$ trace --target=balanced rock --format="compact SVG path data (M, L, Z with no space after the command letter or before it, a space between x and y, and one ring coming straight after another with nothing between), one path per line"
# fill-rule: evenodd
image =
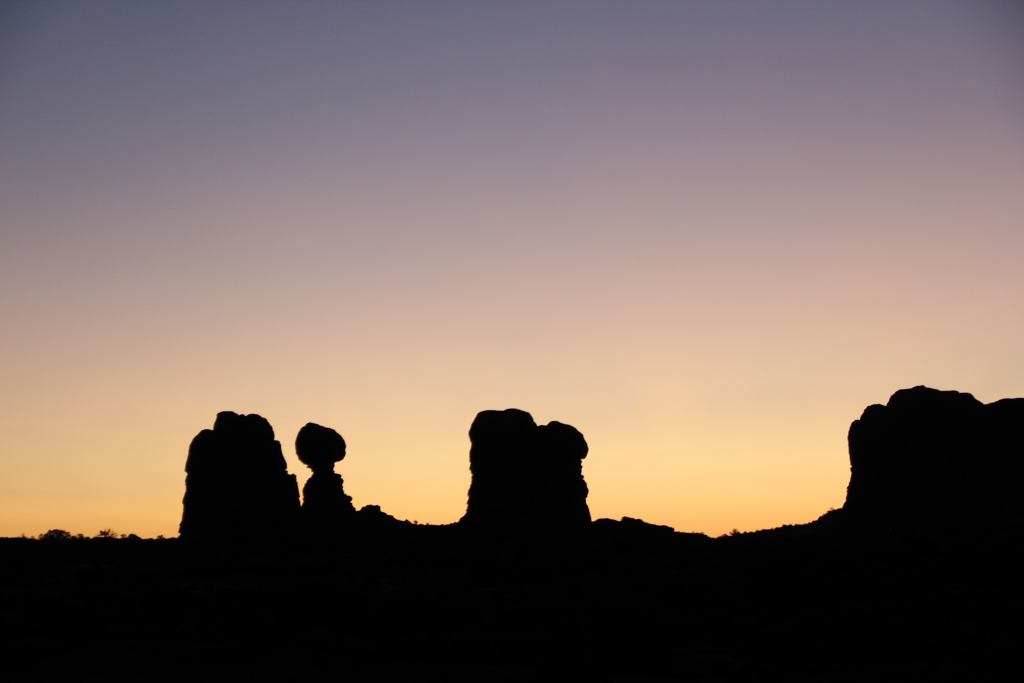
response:
M857 520L885 528L961 527L970 528L1020 522L1019 484L1024 464L1024 399L1006 399L985 405L966 392L940 391L920 386L896 392L885 406L873 404L851 425L848 438L852 473L843 510Z
M460 522L465 525L496 530L502 529L563 530L583 527L592 520L586 501L588 490L582 472L582 461L588 453L588 446L582 434L571 426L556 422L537 426L530 414L520 410L510 409L502 411L483 411L476 416L469 433L471 442L470 463L472 478L466 513Z
M308 525L315 527L333 527L356 514L350 498L344 493L342 477L334 472L334 465L346 456L346 445L344 439L335 430L309 422L298 433L295 444L297 456L314 472L303 487L303 515Z
M221 412L217 416L213 429L201 431L192 441L186 464L186 489L179 532L183 538L215 539L219 540L250 539L288 534L293 530L299 508L298 488L295 476L288 473L281 447L269 422L259 415L241 415L231 412Z

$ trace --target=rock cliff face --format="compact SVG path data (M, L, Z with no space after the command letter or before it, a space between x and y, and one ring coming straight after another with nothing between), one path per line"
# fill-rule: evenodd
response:
M309 422L298 433L295 445L298 458L314 472L303 487L303 517L307 526L318 529L335 527L353 518L355 511L350 498L344 493L342 477L334 472L334 466L346 456L346 445L344 439L335 430Z
M579 528L590 522L591 517L586 501L588 490L582 474L582 461L588 453L588 447L582 434L573 427L557 422L538 427L529 413L509 408L503 411L484 411L478 414L469 432L471 442L470 465L472 476L467 511L460 523L467 526L496 530L505 529L559 530Z
M213 430L202 430L192 441L186 465L186 489L179 532L183 538L228 540L271 537L290 533L294 529L299 509L298 487L295 476L288 473L281 447L269 422L258 415L239 415L232 412L222 412L217 415Z
M848 437L851 466L851 477L844 509L857 520L889 528L913 528L936 524L946 528L1021 522L1020 483L1024 461L1024 399L1007 399L984 405L970 394L919 387L896 392L886 405L870 405L851 426Z

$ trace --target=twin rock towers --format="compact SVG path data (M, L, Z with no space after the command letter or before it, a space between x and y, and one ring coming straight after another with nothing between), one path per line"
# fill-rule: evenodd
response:
M282 449L269 422L261 416L220 412L212 430L203 430L192 440L186 464L186 488L180 532L182 538L210 540L281 538L303 533L329 533L355 526L364 512L384 516L372 505L357 513L334 467L346 454L345 440L335 430L309 422L299 432L294 445L299 459L313 471L304 487L301 505L296 476L288 472ZM472 475L467 510L458 525L487 532L510 532L569 531L586 527L592 519L586 501L588 490L582 474L582 462L589 450L583 435L571 426L557 422L538 426L528 412L511 409L479 412L470 429L470 467Z

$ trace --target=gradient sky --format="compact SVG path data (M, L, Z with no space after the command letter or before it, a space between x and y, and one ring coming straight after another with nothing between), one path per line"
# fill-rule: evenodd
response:
M309 473L294 456L294 434L309 420L338 429L350 446L338 469L356 505L377 504L399 518L444 524L462 516L469 482L467 429L478 410L516 407L579 427L592 447L584 466L594 517L631 517L712 534L806 522L843 503L849 476L846 430L866 406L914 384L969 391L985 402L1024 394L1024 16L1021 4L974 2L587 2L159 3L13 3L0 5L0 535L36 534L54 527L90 534L108 527L145 536L177 534L188 444L223 409L268 417L301 484Z

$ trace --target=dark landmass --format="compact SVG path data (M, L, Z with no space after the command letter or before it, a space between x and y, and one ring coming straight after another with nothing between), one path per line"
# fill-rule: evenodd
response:
M0 539L0 615L5 680L184 680L297 678L301 680L736 680L955 680L1020 677L1021 563L1020 469L1024 452L1024 399L982 405L967 394L919 388L897 392L886 406L870 406L850 428L851 478L846 505L809 524L715 538L679 532L633 519L590 521L580 464L588 449L581 433L560 422L538 427L523 411L481 412L471 430L473 479L467 515L457 524L436 527L399 521L372 505L355 512L332 468L344 455L344 440L331 429L307 424L296 443L301 458L321 480L299 508L294 478L277 462L281 452L265 419L221 412L214 429L199 433L189 452L186 497L180 539L70 538L54 531L44 539Z

